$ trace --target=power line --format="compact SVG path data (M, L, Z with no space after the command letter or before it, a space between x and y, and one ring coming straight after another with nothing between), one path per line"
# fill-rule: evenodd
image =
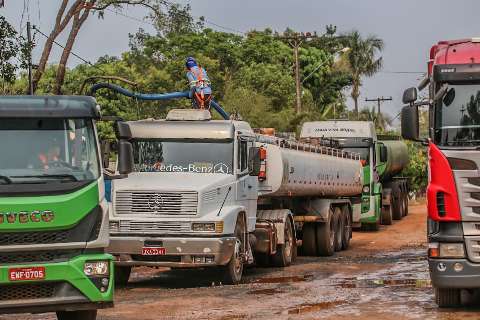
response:
M422 75L426 74L426 72L414 71L379 71L379 73L397 74L422 74Z
M97 65L96 65L89 61L72 51L70 51L71 54L77 58L85 63L98 69L102 71L104 71ZM46 39L50 38L50 37L37 28L39 27L33 26L33 29L38 33L45 37ZM65 46L61 44L54 40L53 43L58 46L64 49L65 49Z

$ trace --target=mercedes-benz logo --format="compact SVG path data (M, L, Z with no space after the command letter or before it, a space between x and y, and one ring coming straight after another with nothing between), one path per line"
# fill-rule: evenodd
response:
M217 163L213 168L214 173L227 174L229 173L229 167L226 165L222 163Z
M164 202L164 201L161 195L159 194L152 194L148 201L148 205L151 210L155 212L157 212L161 210L163 206Z

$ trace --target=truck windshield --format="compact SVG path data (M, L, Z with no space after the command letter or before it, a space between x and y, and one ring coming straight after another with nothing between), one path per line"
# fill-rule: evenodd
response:
M11 184L43 184L67 182L84 182L99 179L99 162L95 134L92 121L84 119L50 119L0 119L0 185Z
M444 97L435 104L435 132L434 137L437 144L445 146L475 146L480 145L480 85L449 85L448 90Z
M346 147L341 149L344 151L345 151L359 154L361 160L365 160L366 163L369 163L370 151L370 149L366 147Z
M220 142L216 141L212 142L199 141L165 140L136 140L133 142L134 160L134 171L139 172L173 172L206 173L233 174L233 142Z

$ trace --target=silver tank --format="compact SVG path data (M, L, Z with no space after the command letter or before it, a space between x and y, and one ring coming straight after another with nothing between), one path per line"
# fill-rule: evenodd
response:
M273 137L257 136L257 145L265 148L267 153L266 168L266 180L259 183L259 196L286 196L290 197L315 196L348 197L361 194L363 185L362 167L358 154L345 153L340 150L278 139Z

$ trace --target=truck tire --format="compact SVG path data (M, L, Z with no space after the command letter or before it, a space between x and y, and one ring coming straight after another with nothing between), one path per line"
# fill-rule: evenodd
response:
M318 256L332 256L335 251L335 231L337 228L337 222L332 211L330 211L329 216L329 220L326 222L318 222L316 225L316 236L317 252Z
M405 201L404 209L405 207L404 212L404 216L408 216L409 210L409 201L408 194L406 191L404 194L404 203Z
M58 311L56 312L57 318L59 320L96 320L97 318L97 310L80 310L76 311Z
M392 225L393 220L392 211L392 207L388 205L389 206L384 206L382 207L381 224L386 225Z
M392 214L393 220L401 220L402 216L401 205L400 203L402 199L401 198L401 197L398 198L394 196L392 196L391 202L392 210ZM398 189L397 190L398 192Z
M285 240L284 244L277 245L277 249L276 254L272 256L272 260L273 266L278 267L284 267L288 266L292 263L293 257L294 246L296 246L296 240L295 238L292 224L288 216L284 225L284 234Z
M460 306L461 300L461 290L459 289L443 288L438 288L434 288L435 301L437 305L441 308L452 308Z
M316 256L317 254L316 236L315 235L316 231L315 224L313 223L305 223L303 226L302 247L302 254L306 256Z
M343 217L344 221L344 228L342 234L342 250L347 250L349 246L350 240L352 236L352 229L351 212L350 208L348 206L344 206L342 212Z
M333 218L335 221L335 245L334 247L336 252L341 251L342 247L343 238L344 224L344 219L343 214L340 208L339 207L335 207L334 209L334 213Z
M131 266L115 266L114 274L115 278L115 284L120 287L125 287L128 283L130 276L132 268Z
M227 284L231 285L238 284L241 280L242 277L244 264L242 254L242 249L244 246L245 235L246 229L245 224L243 218L239 215L237 218L234 234L236 237L236 242L234 246L234 251L230 260L227 265L220 267L223 280L223 284Z

